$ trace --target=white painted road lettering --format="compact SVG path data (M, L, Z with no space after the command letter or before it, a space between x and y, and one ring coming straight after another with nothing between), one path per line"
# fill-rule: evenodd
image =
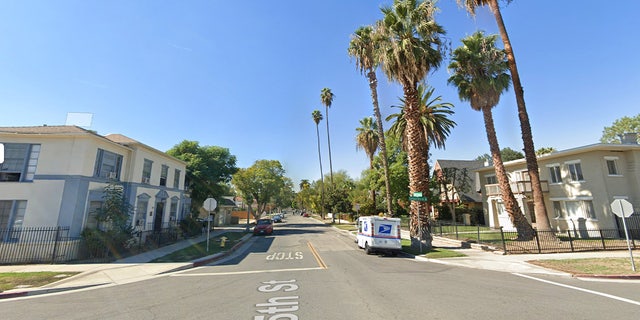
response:
M298 320L298 315L291 313L298 311L299 307L298 304L299 296L288 295L290 296L275 297L267 298L267 303L259 303L254 306L259 309L255 310L262 315L254 316L253 320L274 320L281 319ZM298 290L298 285L294 283L297 281L295 280L273 280L260 283L263 284L258 287L258 291L263 293L284 292L290 292Z
M278 252L271 254L266 257L266 260L271 261L293 260L302 260L303 258L303 253L298 251L299 252Z

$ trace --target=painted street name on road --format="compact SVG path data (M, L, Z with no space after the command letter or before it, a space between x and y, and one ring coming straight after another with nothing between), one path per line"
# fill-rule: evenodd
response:
M254 305L258 308L257 312L263 314L267 314L270 316L260 315L254 316L253 320L270 320L283 319L298 320L298 316L290 312L298 311L298 296L286 296L282 297L272 297L267 299L267 303L261 303ZM295 279L291 280L282 280L284 281L273 280L260 283L264 285L258 286L258 291L263 293L284 292L293 292L298 290L298 286Z
M303 253L298 251L299 252L278 252L271 254L266 257L266 260L271 261L292 260L302 260L303 258Z

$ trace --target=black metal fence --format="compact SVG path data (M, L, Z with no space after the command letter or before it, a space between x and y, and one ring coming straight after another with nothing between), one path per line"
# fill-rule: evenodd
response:
M609 250L623 250L628 248L624 230L619 229L582 229L558 231L535 231L532 239L522 239L516 231L506 231L501 228L495 229L484 226L468 226L439 223L431 224L431 230L434 235L485 245L501 249L506 253L516 254L533 253L554 253L588 251ZM640 239L640 228L629 228L629 244L634 250Z
M70 237L70 227L26 227L24 228L10 228L0 229L0 264L23 264L85 262L109 262L124 257L171 244L179 240L181 236L177 227L163 228L158 231L139 231L134 233L127 252L119 252L117 256L107 248L94 248L82 238L76 237Z

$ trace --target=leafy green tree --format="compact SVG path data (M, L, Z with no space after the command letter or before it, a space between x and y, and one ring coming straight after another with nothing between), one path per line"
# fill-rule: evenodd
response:
M257 201L257 210L254 218L258 218L261 213L266 210L268 202L272 201L281 193L284 188L289 187L284 176L285 172L280 162L276 160L257 160L251 167L244 169L240 169L233 175L232 182L236 189L241 192L244 198Z
M463 5L468 12L475 17L476 8L487 5L492 13L493 13L502 39L515 94L526 162L531 183L536 221L536 226L538 231L550 231L551 227L544 200L544 197L539 174L539 168L533 140L532 132L524 97L524 90L521 83L514 52L502 17L500 8L498 4L498 0L457 0L458 4ZM551 235L551 232L542 232L546 235ZM513 0L505 0L507 4Z
M127 251L131 241L133 240L133 228L131 225L133 214L133 208L125 199L123 185L117 181L113 180L104 188L103 202L101 207L96 210L97 229L92 229L86 228L81 235L85 240L88 246L90 253L95 256L102 256L101 252L106 252L108 256L121 257Z
M406 140L408 144L408 160L409 186L410 192L429 192L429 177L427 143L427 139L420 123L420 111L418 86L432 70L439 67L443 58L444 43L442 39L445 33L444 29L435 21L434 16L437 9L435 1L399 0L394 0L393 5L381 8L384 16L377 26L377 30L381 33L381 55L382 69L387 76L389 80L398 82L403 88L405 102L407 106L404 111L407 125L406 131ZM418 212L428 212L428 206L425 202L411 201L411 222L410 233L412 241L412 247L419 248L421 239L425 241L427 248L431 247L431 236L429 232L429 222L426 215L422 214L418 220Z
M197 209L202 206L205 199L209 197L217 198L229 193L229 189L228 184L231 180L232 175L239 169L236 166L236 157L230 154L229 149L216 146L200 146L197 141L192 141L184 140L167 151L168 154L186 162L186 179L188 188L191 194L192 204L192 212L197 212Z
M640 133L640 113L634 117L625 116L619 119L615 120L611 126L604 128L602 136L600 140L601 143L621 143L621 135L628 133Z
M383 168L387 209L387 215L393 216L391 204L392 202L390 190L389 173L389 168L386 151L386 144L381 114L379 106L377 90L377 79L376 70L380 62L379 55L379 33L375 32L373 26L365 26L357 29L351 39L348 50L349 55L355 59L356 66L362 74L366 73L369 83L376 122L376 128L378 132L380 151L380 157Z
M536 151L536 155L539 156L556 152L555 148L551 147L542 147L537 150Z
M401 138L387 132L387 150L389 165L389 176L392 199L394 199L392 203L392 210L397 215L403 215L407 213L409 209L408 197L410 193L409 188L408 159L407 154L403 149L400 140ZM380 162L380 158L376 158L376 162Z
M461 40L463 45L455 49L449 67L451 74L448 83L453 84L458 90L460 100L469 101L473 110L481 111L483 115L487 137L489 144L497 179L499 183L502 200L512 223L517 230L519 239L528 240L533 238L534 230L524 216L511 189L505 168L503 164L492 115L492 109L498 104L501 94L509 88L510 76L506 72L508 68L504 51L496 48L495 43L497 35L490 35L485 37L483 32L479 31Z
M273 201L276 206L281 209L288 208L292 207L295 197L295 193L293 189L293 181L287 177L283 177L284 186L280 190L280 192L275 195Z
M524 155L520 152L512 149L508 147L504 147L506 148L501 149L500 153L503 161L507 162L524 158Z
M442 168L436 173L434 178L440 193L440 200L445 200L443 202L449 206L453 222L457 221L455 208L458 202L459 204L460 194L468 192L471 188L471 173L465 168L448 167L446 168Z

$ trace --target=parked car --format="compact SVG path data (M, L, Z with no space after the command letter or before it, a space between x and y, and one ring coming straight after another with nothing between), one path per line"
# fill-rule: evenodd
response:
M303 215L303 217L310 217L310 214L305 212Z
M275 223L283 222L283 217L279 214L275 214L277 215L273 215L271 219L272 219L274 223Z
M258 219L256 223L256 225L253 230L253 234L255 235L262 234L271 235L273 232L273 220L269 219Z

